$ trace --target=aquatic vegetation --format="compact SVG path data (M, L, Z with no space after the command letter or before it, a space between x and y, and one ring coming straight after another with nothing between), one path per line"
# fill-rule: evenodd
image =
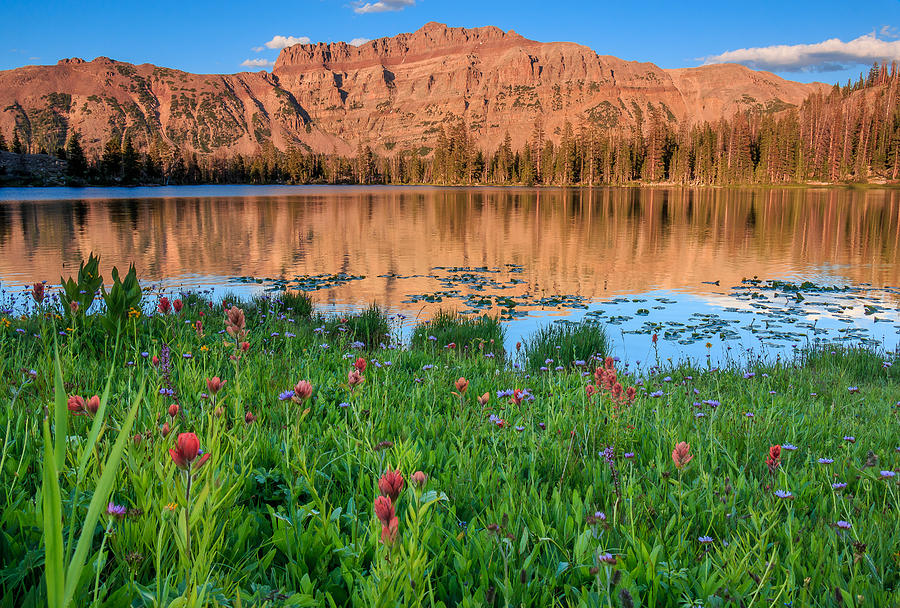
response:
M556 330L533 370L502 356L467 356L479 342L424 332L420 343L398 347L380 310L355 326L350 317L294 316L278 295L251 302L170 293L167 313L157 310L161 297L143 293L152 312L126 318L127 331L107 332L101 311L80 315L72 332L62 305L46 293L40 309L0 325L0 391L2 398L0 606L404 606L427 605L559 606L806 605L894 605L900 594L900 496L897 427L900 368L895 354L846 344L805 349L797 358L720 366L616 361L595 324L573 329L567 343ZM652 334L646 334L646 351L653 354Z
M599 323L587 321L583 322L558 321L543 326L524 341L525 368L534 371L547 366L548 360L566 367L576 366L577 361L583 362L595 357L602 361L609 353L610 346L605 330Z
M414 349L435 350L451 344L459 345L459 352L463 355L488 355L504 359L505 326L496 318L485 315L474 317L463 316L451 311L439 310L429 321L416 325L410 339L410 347Z

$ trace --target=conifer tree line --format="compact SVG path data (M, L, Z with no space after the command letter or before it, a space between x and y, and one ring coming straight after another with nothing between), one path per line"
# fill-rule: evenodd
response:
M443 125L432 148L404 149L380 156L369 145L359 144L353 157L316 153L294 148L282 151L267 141L256 154L229 156L186 154L158 136L139 153L128 134L114 133L96 158L86 158L78 133L70 133L65 147L54 152L67 160L71 179L88 183L264 183L445 184L600 185L638 182L704 185L890 181L900 180L900 71L896 62L876 64L856 82L809 96L800 107L779 111L747 111L710 123L679 125L650 103L645 110L637 109L635 125L599 129L588 123L566 123L552 140L539 117L524 145L514 150L509 133L494 150L481 149L463 119ZM21 153L26 151L17 131L13 131L10 145L0 132L0 149Z

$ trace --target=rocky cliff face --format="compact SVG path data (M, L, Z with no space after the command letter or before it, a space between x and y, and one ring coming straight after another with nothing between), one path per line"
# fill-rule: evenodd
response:
M70 128L82 134L86 148L95 154L112 133L129 133L139 149L159 140L190 153L252 153L269 143L282 150L294 145L307 150L351 154L361 142L384 154L406 148L428 154L443 126L464 119L476 143L489 150L497 148L508 131L516 148L531 138L539 117L547 139L559 141L564 124L595 129L646 127L652 117L680 125L715 119L741 111L776 112L797 104L826 85L797 83L732 64L673 70L598 54L583 46L566 42L540 43L494 27L464 29L430 23L413 33L375 40L358 47L342 43L290 46L281 52L272 72L198 75L146 64L136 65L100 58L88 62L78 59L61 60L56 66L32 66L0 72L0 129L9 140L14 126L33 151L61 146Z

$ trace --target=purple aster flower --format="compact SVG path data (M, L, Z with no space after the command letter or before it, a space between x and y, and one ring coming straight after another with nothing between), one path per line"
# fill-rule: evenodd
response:
M545 366L542 366L538 369L543 372L549 371L549 368Z
M185 359L192 359L192 354L190 353L185 353L181 356Z
M600 521L606 521L607 518L604 512L600 511L598 511L594 513L594 518Z
M119 519L125 516L127 512L127 508L121 505L117 505L113 502L109 502L107 510L107 514L118 519Z
M882 479L889 479L894 478L896 474L894 471L890 470L883 470L879 472Z
M792 499L794 498L791 492L790 491L782 490L776 490L774 493L776 497L783 499Z
M752 372L747 372L743 374L744 379L750 379L754 377L755 377L756 374Z
M650 397L658 398L663 396L664 395L664 391L660 390L652 393L650 393Z
M278 398L282 401L285 401L292 398L294 394L294 390L290 389L279 394Z
M515 429L516 431L521 432L525 430L525 427L523 426L516 426Z
M831 487L836 490L842 489L847 487L847 483L841 482L838 482L831 484Z
M672 378L670 376L666 376L663 380L665 382L672 382Z
M859 388L855 386L850 386L852 387L848 387L848 389L849 393L854 394L852 393L857 393L859 392Z
M698 541L702 544L706 544L713 543L714 541L713 537L707 536L699 536Z
M751 412L747 412L746 414L745 412L745 417L750 418L754 418L754 414Z
M635 454L634 452L627 452L622 456L626 459L630 459L634 458Z
M339 407L344 408L350 407L350 403L345 402L341 402L339 405Z
M784 450L790 451L794 451L798 449L798 447L792 444L788 443L783 443L785 444L781 444L781 449Z
M424 371L427 371L432 369L434 367L433 364L427 364L422 367L423 372Z
M834 460L829 458L819 458L818 461L819 464L831 464L835 461Z
M853 436L844 436L843 439L844 441L852 443L855 443L855 437Z
M144 351L140 353L140 354L142 358L148 358L149 356L149 352Z
M848 530L851 528L851 524L848 522L844 520L838 520L835 525L839 528L846 530Z
M696 413L695 414L695 418L700 418L705 417L705 414L702 412L698 412Z
M599 561L604 564L609 565L616 565L616 557L609 553L605 553L599 556Z
M555 369L555 371L563 371L564 369L564 367L562 366L557 366L553 369Z
M704 400L703 403L711 407L716 408L720 406L721 405L719 401L717 400Z

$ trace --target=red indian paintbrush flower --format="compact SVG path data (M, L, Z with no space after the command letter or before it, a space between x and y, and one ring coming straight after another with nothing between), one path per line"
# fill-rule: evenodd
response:
M168 415L172 418L174 418L178 415L180 407L177 403L172 403L168 408L168 412L167 410Z
M226 310L226 321L225 323L228 334L236 338L242 338L246 333L245 327L246 323L244 311L242 309L232 306L231 308Z
M387 525L383 525L380 539L383 544L387 545L391 545L396 539L398 532L399 521L396 516L391 519Z
M34 283L31 295L35 302L41 304L43 301L45 294L45 285L41 282L37 282L39 283Z
M351 389L363 382L364 378L360 373L358 369L354 368L348 372L348 383Z
M420 471L416 471L411 477L412 482L418 487L423 487L427 480L427 476L424 472Z
M190 468L193 463L193 469L198 469L204 465L209 458L209 454L200 454L199 445L199 440L194 433L182 433L177 436L176 449L170 449L169 452L172 459L178 467L185 470Z
M240 343L240 349L243 353L248 351L250 347L250 343L245 341Z
M388 525L391 519L395 518L395 509L392 500L386 496L377 496L374 502L374 509L377 518L381 521L382 525Z
M100 400L99 396L95 395L85 401L85 407L88 413L93 416L99 410L100 404Z
M594 385L590 384L586 386L586 394L589 399L596 393L596 388Z
M672 457L676 467L680 469L686 465L692 460L693 456L690 452L690 444L683 442L679 442L676 446L672 453Z
M216 377L206 379L207 388L212 395L217 394L225 385L227 381L220 380L219 376L214 376Z
M399 469L393 471L387 470L379 480L378 485L380 491L382 495L389 496L392 501L396 501L404 486L404 479Z
M462 377L456 380L455 385L457 390L458 390L460 394L464 394L468 388L469 382L466 378Z
M476 398L479 404L479 405L484 406L488 403L490 398L490 394L487 392L482 395Z
M183 307L183 303L181 299L176 299L172 302L172 306L175 313L179 313L181 311Z
M168 314L171 309L171 304L169 300L166 296L162 296L159 300L158 305L158 309L160 313L164 314Z
M295 402L300 403L310 398L313 392L313 388L310 382L305 380L301 380L294 386L294 395L292 398Z
M354 363L353 365L360 373L364 372L367 366L367 362L363 357L359 357Z
M767 458L766 463L771 473L774 474L776 470L780 467L781 445L774 445L769 447L769 454Z
M248 411L245 415L245 423L249 425L253 423L257 418L252 412Z
M170 427L168 422L165 422L162 427L161 430L161 434L164 439L170 432Z
M69 412L76 416L80 415L84 415L86 412L86 405L83 397L77 395L73 395L68 398L67 404L67 408Z

